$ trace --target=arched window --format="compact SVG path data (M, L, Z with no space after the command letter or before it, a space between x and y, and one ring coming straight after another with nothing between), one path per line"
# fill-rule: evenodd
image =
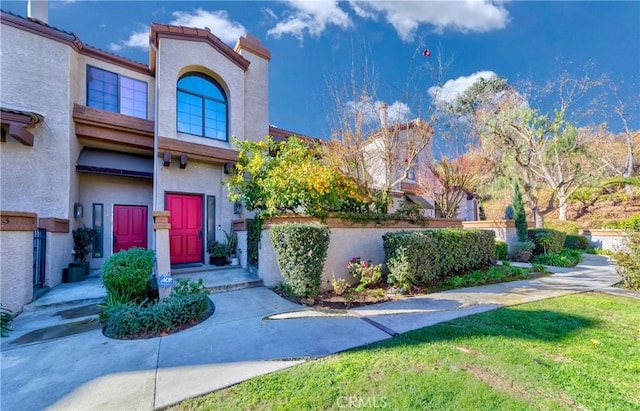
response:
M221 86L211 78L199 73L192 73L184 76L177 82L177 131L189 134L207 137L225 141L228 141L227 122L227 98Z

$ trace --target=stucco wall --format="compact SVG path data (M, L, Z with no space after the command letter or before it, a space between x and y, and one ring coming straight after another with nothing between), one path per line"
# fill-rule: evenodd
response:
M69 76L71 51L68 46L3 24L0 29L1 45L0 70L2 74L0 89L2 104L43 114L45 120L30 130L35 136L34 147L26 146L8 136L0 151L0 182L1 202L4 209L31 211L46 217L69 218L69 197L73 160L69 140L72 133L70 109L70 83Z
M89 255L91 269L101 268L105 259L113 253L113 211L114 205L134 205L147 206L147 234L148 248L152 248L153 221L152 212L152 179L146 179L82 173L78 173L80 184L80 201L84 208L84 218L74 219L74 227L86 226L93 227L92 213L93 203L100 203L104 205L103 209L104 215L103 222L104 226L103 241L103 258L93 258ZM67 263L71 261L71 255L69 255Z
M29 231L2 231L0 238L0 260L2 266L0 272L0 301L3 306L11 310L16 314L21 311L23 306L31 301L33 296L33 232Z
M595 229L593 230L585 230L581 232L589 239L590 247L598 248L611 251L621 251L626 249L626 243L625 245L626 237L624 231L616 230Z
M243 137L248 140L257 141L262 140L269 132L268 106L269 107L268 97L269 84L268 69L269 62L263 58L245 50L241 50L240 54L251 62L248 70L245 75L245 109L244 132Z
M206 73L219 82L227 94L228 104L228 117L229 137L234 136L244 138L245 101L244 78L244 71L226 57L204 42L178 40L161 38L159 47L156 80L159 90L159 97L158 132L160 136L174 138L197 143L221 147L230 148L230 143L222 142L218 140L176 132L176 87L178 79L185 73L194 71Z
M507 243L508 247L508 252L510 252L514 244L518 241L517 232L514 220L487 220L485 221L464 221L462 226L466 229L472 229L489 230L494 232L496 241L502 241Z

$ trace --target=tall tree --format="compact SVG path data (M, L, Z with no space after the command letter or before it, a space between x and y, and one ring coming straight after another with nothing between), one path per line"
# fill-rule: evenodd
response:
M523 201L519 186L517 182L514 185L513 200L514 218L518 239L518 241L522 242L527 241L528 237L528 226L526 220L526 215Z
M424 91L428 85L439 84L444 68L440 56L436 66L424 63L415 67L415 56L409 63L409 68L404 85L388 85L380 92L381 82L377 77L375 66L367 57L357 64L354 58L347 76L337 76L327 82L333 106L332 140L326 147L326 155L331 164L362 182L369 191L379 190L387 202L391 202L391 191L410 176L418 163L430 160L430 148L434 131L433 125L437 118L436 107L430 103L429 97ZM427 81L425 74L431 74Z
M468 193L475 191L478 177L472 164L463 156L450 160L445 158L432 164L424 171L419 173L418 182L422 194L428 195L434 199L439 208L443 218L453 218L455 215L462 199L466 197Z

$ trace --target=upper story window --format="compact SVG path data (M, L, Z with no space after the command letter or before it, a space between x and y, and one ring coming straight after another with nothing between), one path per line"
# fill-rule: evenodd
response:
M218 83L206 76L198 73L184 75L177 83L177 131L185 133L227 141L228 137L227 128L227 97Z
M87 106L146 119L147 117L147 84L148 83L91 66L87 66Z

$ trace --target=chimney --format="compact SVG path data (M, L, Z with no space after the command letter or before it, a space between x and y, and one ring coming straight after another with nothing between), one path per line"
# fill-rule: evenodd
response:
M43 23L48 24L48 0L28 0L28 8L27 13L29 18L36 19Z

